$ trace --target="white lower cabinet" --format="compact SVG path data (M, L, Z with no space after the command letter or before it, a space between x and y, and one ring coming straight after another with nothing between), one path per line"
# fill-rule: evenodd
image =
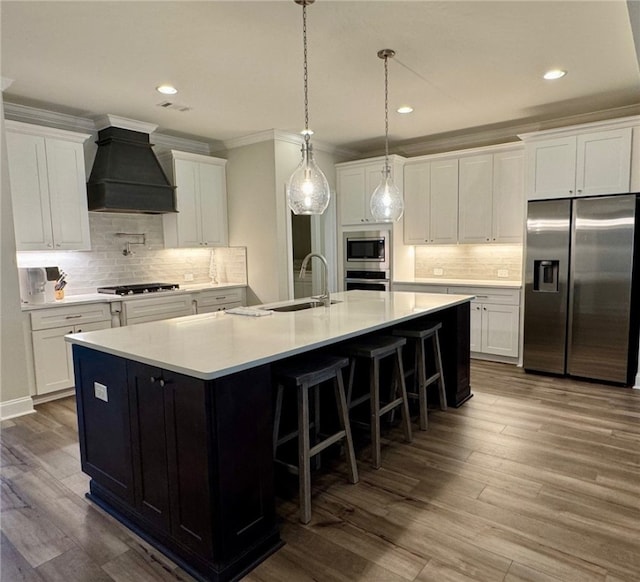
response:
M194 314L193 299L192 295L188 294L177 293L165 295L161 297L154 297L124 301L121 315L122 325L128 325L163 320L178 317L186 316Z
M513 289L457 287L450 287L447 292L456 294L473 295L477 298L471 302L470 325L470 348L472 353L499 356L507 358L517 358L519 347L519 325L520 291Z
M107 303L86 305L74 307L63 307L38 310L31 313L32 344L33 349L36 389L36 395L42 395L69 388L74 387L74 378L71 345L64 340L64 336L71 333L78 333L111 328L111 317L109 307Z
M215 312L246 305L246 293L244 288L233 288L229 289L213 290L200 291L195 297L196 313L208 313Z

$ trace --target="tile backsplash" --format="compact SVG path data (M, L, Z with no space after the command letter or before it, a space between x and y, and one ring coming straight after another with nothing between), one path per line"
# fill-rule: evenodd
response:
M522 277L522 257L523 249L522 245L494 244L482 244L478 245L461 245L415 246L415 278L432 278L486 280L500 279L504 280L521 281Z
M68 274L65 292L69 296L96 292L96 288L101 286L151 282L176 283L182 286L201 283L210 283L214 278L216 283L231 283L246 284L246 249L242 247L228 247L180 249L164 249L162 215L100 213L89 212L92 251L62 252L51 251L39 252L18 252L18 267L39 266L58 266ZM146 245L131 244L130 248L133 253L127 257L123 254L127 241L133 243L142 239L135 236L116 236L116 233L145 234Z

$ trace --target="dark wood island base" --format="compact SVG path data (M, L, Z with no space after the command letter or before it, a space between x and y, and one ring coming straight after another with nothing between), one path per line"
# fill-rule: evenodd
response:
M282 546L275 513L274 468L272 456L272 410L271 363L262 364L210 380L203 380L74 343L73 348L82 470L92 478L87 497L199 580L223 582L240 578ZM443 322L441 342L448 404L456 408L471 397L469 378L469 302L465 302L416 319ZM376 333L391 331L391 326L375 329ZM325 341L324 348L342 340Z

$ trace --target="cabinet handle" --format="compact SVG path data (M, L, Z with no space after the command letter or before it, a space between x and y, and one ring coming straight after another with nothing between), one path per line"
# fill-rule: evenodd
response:
M485 307L483 307L483 310L485 311L488 309Z
M222 300L226 299L226 296L218 296L220 297L215 297L216 300Z
M582 193L582 189L578 189L577 191L578 193Z
M61 243L56 243L56 247L61 247Z
M79 314L77 315L68 315L64 318L67 319L74 319L83 317L83 315Z
M152 376L150 378L150 382L153 383L155 383L157 379L156 377Z
M491 239L487 238L486 241L489 242L490 240Z
M573 194L573 190L570 189L569 192L571 194Z
M51 243L47 243L47 247L50 248L52 248L53 245Z
M203 244L206 246L208 246L208 242L206 240Z
M160 379L159 383L161 387L164 387L165 386L165 382L164 379Z

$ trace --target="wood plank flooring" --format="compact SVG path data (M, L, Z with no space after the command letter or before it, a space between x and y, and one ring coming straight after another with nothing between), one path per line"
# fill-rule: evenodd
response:
M296 496L277 500L284 547L246 576L245 582L318 581L481 581L536 582L565 581L637 582L640 578L640 391L529 374L509 365L475 361L471 364L473 398L459 409L430 411L428 432L414 431L414 443L405 444L399 427L384 432L381 470L371 470L366 449L359 459L360 483L352 486L346 480L346 466L339 460L331 470L313 476L313 521L306 527L298 523ZM1 423L1 580L83 582L192 580L190 576L84 498L89 479L80 472L74 399L69 398L37 406L37 413Z

